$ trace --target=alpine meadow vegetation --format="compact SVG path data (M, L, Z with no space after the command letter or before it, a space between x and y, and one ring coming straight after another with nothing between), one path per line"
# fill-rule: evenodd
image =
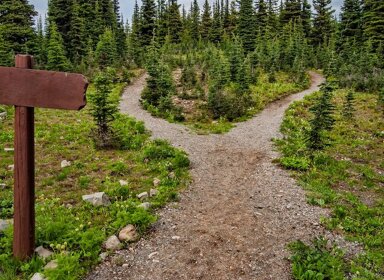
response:
M187 5L181 5L179 0L147 0L135 1L132 18L125 20L118 0L49 0L45 21L28 0L0 0L0 66L13 66L15 54L33 54L36 69L80 73L89 79L88 106L79 113L58 112L44 109L36 109L36 223L37 245L51 250L54 254L46 260L36 256L23 263L12 258L12 225L0 233L0 280L29 279L35 272L42 272L49 279L80 279L101 260L102 242L128 224L134 225L141 237L157 218L154 210L178 198L178 192L188 184L190 162L186 153L161 140L153 140L142 122L119 112L120 97L125 86L146 74L146 86L141 95L141 106L154 116L186 125L199 134L227 133L239 122L253 117L272 102L311 87L311 71L321 72L326 79L319 92L293 104L286 113L281 129L283 136L276 144L281 154L279 164L290 171L307 193L308 203L330 209L331 215L320 222L329 230L341 234L349 241L357 242L365 249L360 254L349 256L329 240L319 236L309 244L299 241L289 244L293 279L384 279L383 147L384 109L384 0L343 0L340 14L336 14L331 0L189 0ZM13 147L13 107L0 105L0 220L11 220L13 213L13 153L8 149ZM92 192L106 192L112 203L106 207L94 207L82 201L81 197ZM159 183L156 196L149 198L150 208L144 209L136 195L152 190L155 178ZM43 270L49 260L57 260L59 269ZM71 164L62 168L59 163L65 159Z

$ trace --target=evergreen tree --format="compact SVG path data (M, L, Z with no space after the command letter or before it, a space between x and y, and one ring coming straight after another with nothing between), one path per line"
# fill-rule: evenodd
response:
M60 33L58 31L56 24L52 22L49 27L49 40L47 52L48 52L47 59L47 70L67 71L71 70L70 69L70 65L68 60L66 56L63 44L63 40Z
M290 21L295 22L301 17L302 13L301 2L298 0L286 0L281 13L280 18L281 21L283 25L289 23Z
M259 0L258 3L256 18L256 23L257 29L260 35L264 35L265 34L267 30L269 17L268 10L268 6L265 0Z
M69 33L71 29L71 21L73 5L73 0L50 0L48 3L48 17L50 24L54 23L63 41L64 48L66 51L70 49L71 45L71 41L69 37Z
M131 52L129 55L131 56L136 64L140 66L142 63L142 56L140 50L141 43L140 38L141 24L139 8L138 4L136 0L132 20L132 28L131 32L129 36L129 40Z
M308 1L309 0L304 0L302 5L301 20L303 28L304 33L306 38L309 38L311 35L311 31L312 27L311 22L311 17L312 13L311 10L311 6Z
M253 4L253 0L240 0L239 23L238 21L237 31L240 38L242 42L244 49L247 53L252 51L255 49L256 39L256 34L255 17Z
M208 0L205 0L205 2L203 8L203 12L201 24L201 36L203 40L208 41L212 24L211 12L211 8L209 4Z
M14 64L14 56L11 49L10 45L4 40L3 31L4 33L2 26L0 26L0 66L13 66Z
M141 45L145 47L150 45L154 35L155 35L156 19L156 5L154 0L142 0L141 14L140 31L140 35Z
M212 25L210 32L210 41L217 44L222 41L221 40L223 32L222 23L222 19L219 4L217 1L214 7L214 11Z
M180 15L180 7L177 2L177 0L171 0L168 11L168 35L172 43L179 43L181 40L182 27L183 27L182 21Z
M41 16L38 19L37 24L37 28L36 45L36 49L34 57L37 65L41 67L47 63L47 41L44 32L43 28L43 24Z
M21 53L27 53L34 48L33 43L34 45L35 33L33 27L34 24L33 17L37 15L35 11L33 6L29 4L27 0L0 0L0 18L1 36L4 41L3 45L10 48L11 52L16 54Z
M191 37L196 41L198 41L200 36L200 27L199 29L200 23L200 9L197 0L194 0L193 3L191 11Z
M315 11L315 15L313 21L313 26L312 41L315 46L318 46L328 42L333 32L332 14L335 12L332 10L331 3L332 0L313 0L313 3Z
M381 46L382 50L384 50L383 46L384 44L384 1L380 0L364 0L364 8L363 6L364 11L363 16L365 37L370 40L374 48L378 48ZM384 53L384 51L381 52Z
M72 11L70 29L68 33L69 45L68 52L68 56L73 63L76 64L80 62L83 57L86 53L87 49L86 48L85 25L83 20L80 16L80 6L78 2L74 0L72 6Z
M362 9L360 0L344 0L344 3L341 9L340 36L343 43L347 43L353 41L357 41L357 42L361 41L362 33Z
M333 127L335 120L333 116L334 108L332 101L334 87L331 84L327 83L321 87L321 95L314 106L310 107L310 111L314 114L314 118L310 122L311 128L309 132L308 143L309 148L313 150L321 150L327 144L325 143L326 137L323 132L330 131Z
M354 92L351 90L350 89L347 93L343 108L343 116L348 120L352 119L353 118L353 114L355 110L354 107L354 103L355 99L354 96Z
M117 51L114 36L111 30L107 28L103 34L101 35L95 51L96 60L100 68L103 69L110 66L114 66L115 63L117 58Z

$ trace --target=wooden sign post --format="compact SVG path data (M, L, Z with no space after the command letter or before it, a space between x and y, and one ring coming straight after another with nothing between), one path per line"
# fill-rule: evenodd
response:
M0 104L15 106L15 117L14 128L15 132L14 143L14 227L13 254L18 259L23 260L29 257L34 253L35 245L35 189L34 112L34 107L71 110L81 110L86 104L85 94L88 84L86 78L79 74L74 74L58 72L35 70L31 70L33 67L33 60L32 56L22 55L17 55L15 59L15 68L4 67L0 67Z

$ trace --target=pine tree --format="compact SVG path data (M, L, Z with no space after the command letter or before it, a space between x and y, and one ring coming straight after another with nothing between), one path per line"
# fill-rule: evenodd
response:
M136 0L132 20L132 28L131 32L129 36L130 47L131 51L130 55L133 59L136 64L140 66L141 66L142 62L141 47L140 49L141 43L140 38L141 24L139 8L138 4Z
M303 29L304 33L306 38L310 38L311 34L312 27L311 24L311 17L312 13L311 10L311 6L308 1L309 0L304 0L302 6L301 17Z
M118 101L110 99L110 95L112 91L112 83L111 79L109 75L105 73L99 73L94 80L95 90L90 96L91 105L91 114L97 127L93 134L94 141L97 148L105 149L106 148L111 148L115 146L115 134L112 128L111 123L115 118L115 116L118 111Z
M341 40L344 43L348 43L353 41L360 42L362 38L362 9L360 0L345 0L343 5L341 9L340 34Z
M297 0L286 0L281 13L280 18L281 21L283 25L289 23L290 21L295 22L301 17L302 13L301 2L300 2Z
M181 41L182 25L183 27L182 21L180 15L180 7L177 2L177 0L171 0L168 11L168 35L172 43L178 43Z
M220 43L222 38L223 32L222 23L222 19L219 4L217 1L214 7L214 11L212 25L210 32L210 36L209 37L211 42L216 43L216 44Z
M197 0L194 0L193 3L191 11L191 37L196 41L198 41L200 36L200 9Z
M379 47L384 45L384 2L381 0L364 0L363 13L364 34L366 38L370 40L375 48L379 48Z
M50 0L48 3L48 17L50 24L54 23L57 28L57 30L62 38L63 42L64 48L67 52L70 48L70 44L71 40L69 38L69 34L71 27L71 21L73 5L72 6L73 0Z
M269 15L268 12L268 6L265 0L259 0L258 3L257 11L256 16L256 24L258 32L260 35L264 35L267 31Z
M71 20L70 29L68 33L69 46L68 51L68 56L74 64L78 64L85 55L87 50L86 48L85 25L83 20L80 16L80 7L78 1L74 0L72 5Z
M313 3L315 11L315 15L313 21L313 26L312 41L314 46L318 46L328 42L333 32L332 14L335 12L332 10L331 3L332 0L313 0Z
M60 33L58 31L56 24L53 22L51 22L49 28L49 40L47 52L48 52L47 57L47 70L67 71L71 70L70 69L70 65L68 60L66 56L63 44L63 40Z
M103 34L101 35L95 51L96 60L100 68L103 69L110 66L114 66L115 63L117 58L117 52L115 40L112 30L107 28Z
M3 32L4 32L0 25L0 66L13 66L14 62L13 63L14 59L13 54L10 45L4 39Z
M4 41L4 45L8 46L14 54L23 53L27 53L34 48L33 43L34 45L35 33L33 27L34 24L33 17L37 15L35 11L33 6L29 4L27 0L2 0L0 3L0 19L1 35Z
M201 29L200 27L201 32L201 36L203 40L208 41L212 24L211 12L211 8L209 4L208 0L205 0L205 2L203 8L203 12L201 24Z
M354 107L354 103L355 99L354 96L354 92L351 90L350 89L347 93L345 101L343 107L343 115L347 120L351 120L353 117L354 111L355 111Z
M41 15L38 19L37 24L36 49L34 57L37 65L39 66L37 67L41 67L47 63L47 41L44 33L43 26L42 18Z
M142 0L141 14L140 31L140 35L141 45L145 47L150 45L154 35L155 35L156 19L156 5L154 0Z
M332 103L332 99L334 87L329 83L327 83L321 86L321 95L316 104L311 107L310 110L314 115L314 118L310 122L311 128L309 132L308 143L308 147L313 150L320 150L324 148L326 139L324 132L332 130L335 120L333 116L334 108L335 108Z
M255 49L256 39L256 34L255 17L253 4L253 0L240 0L239 23L238 21L237 31L240 38L242 42L244 49L247 53L252 51Z

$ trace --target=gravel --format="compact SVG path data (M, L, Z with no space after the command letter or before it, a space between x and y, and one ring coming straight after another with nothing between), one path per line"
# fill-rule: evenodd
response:
M278 155L274 150L271 139L279 136L279 128L285 111L291 102L317 90L323 79L319 74L312 73L312 85L309 89L271 104L262 112L250 120L239 124L231 131L224 135L197 135L184 126L153 117L141 108L139 101L141 92L145 84L145 75L125 90L121 104L121 111L145 122L146 127L152 131L153 138L167 139L173 145L187 151L191 160L193 182L188 189L181 194L179 202L168 206L159 211L159 219L147 236L125 250L119 251L116 257L124 259L125 267L114 265L113 260L100 265L86 278L95 280L102 279L220 279L291 279L290 267L286 245L296 239L307 240L326 232L318 223L320 217L328 215L327 210L307 204L304 192L287 173L272 162ZM156 257L147 257L157 251Z

